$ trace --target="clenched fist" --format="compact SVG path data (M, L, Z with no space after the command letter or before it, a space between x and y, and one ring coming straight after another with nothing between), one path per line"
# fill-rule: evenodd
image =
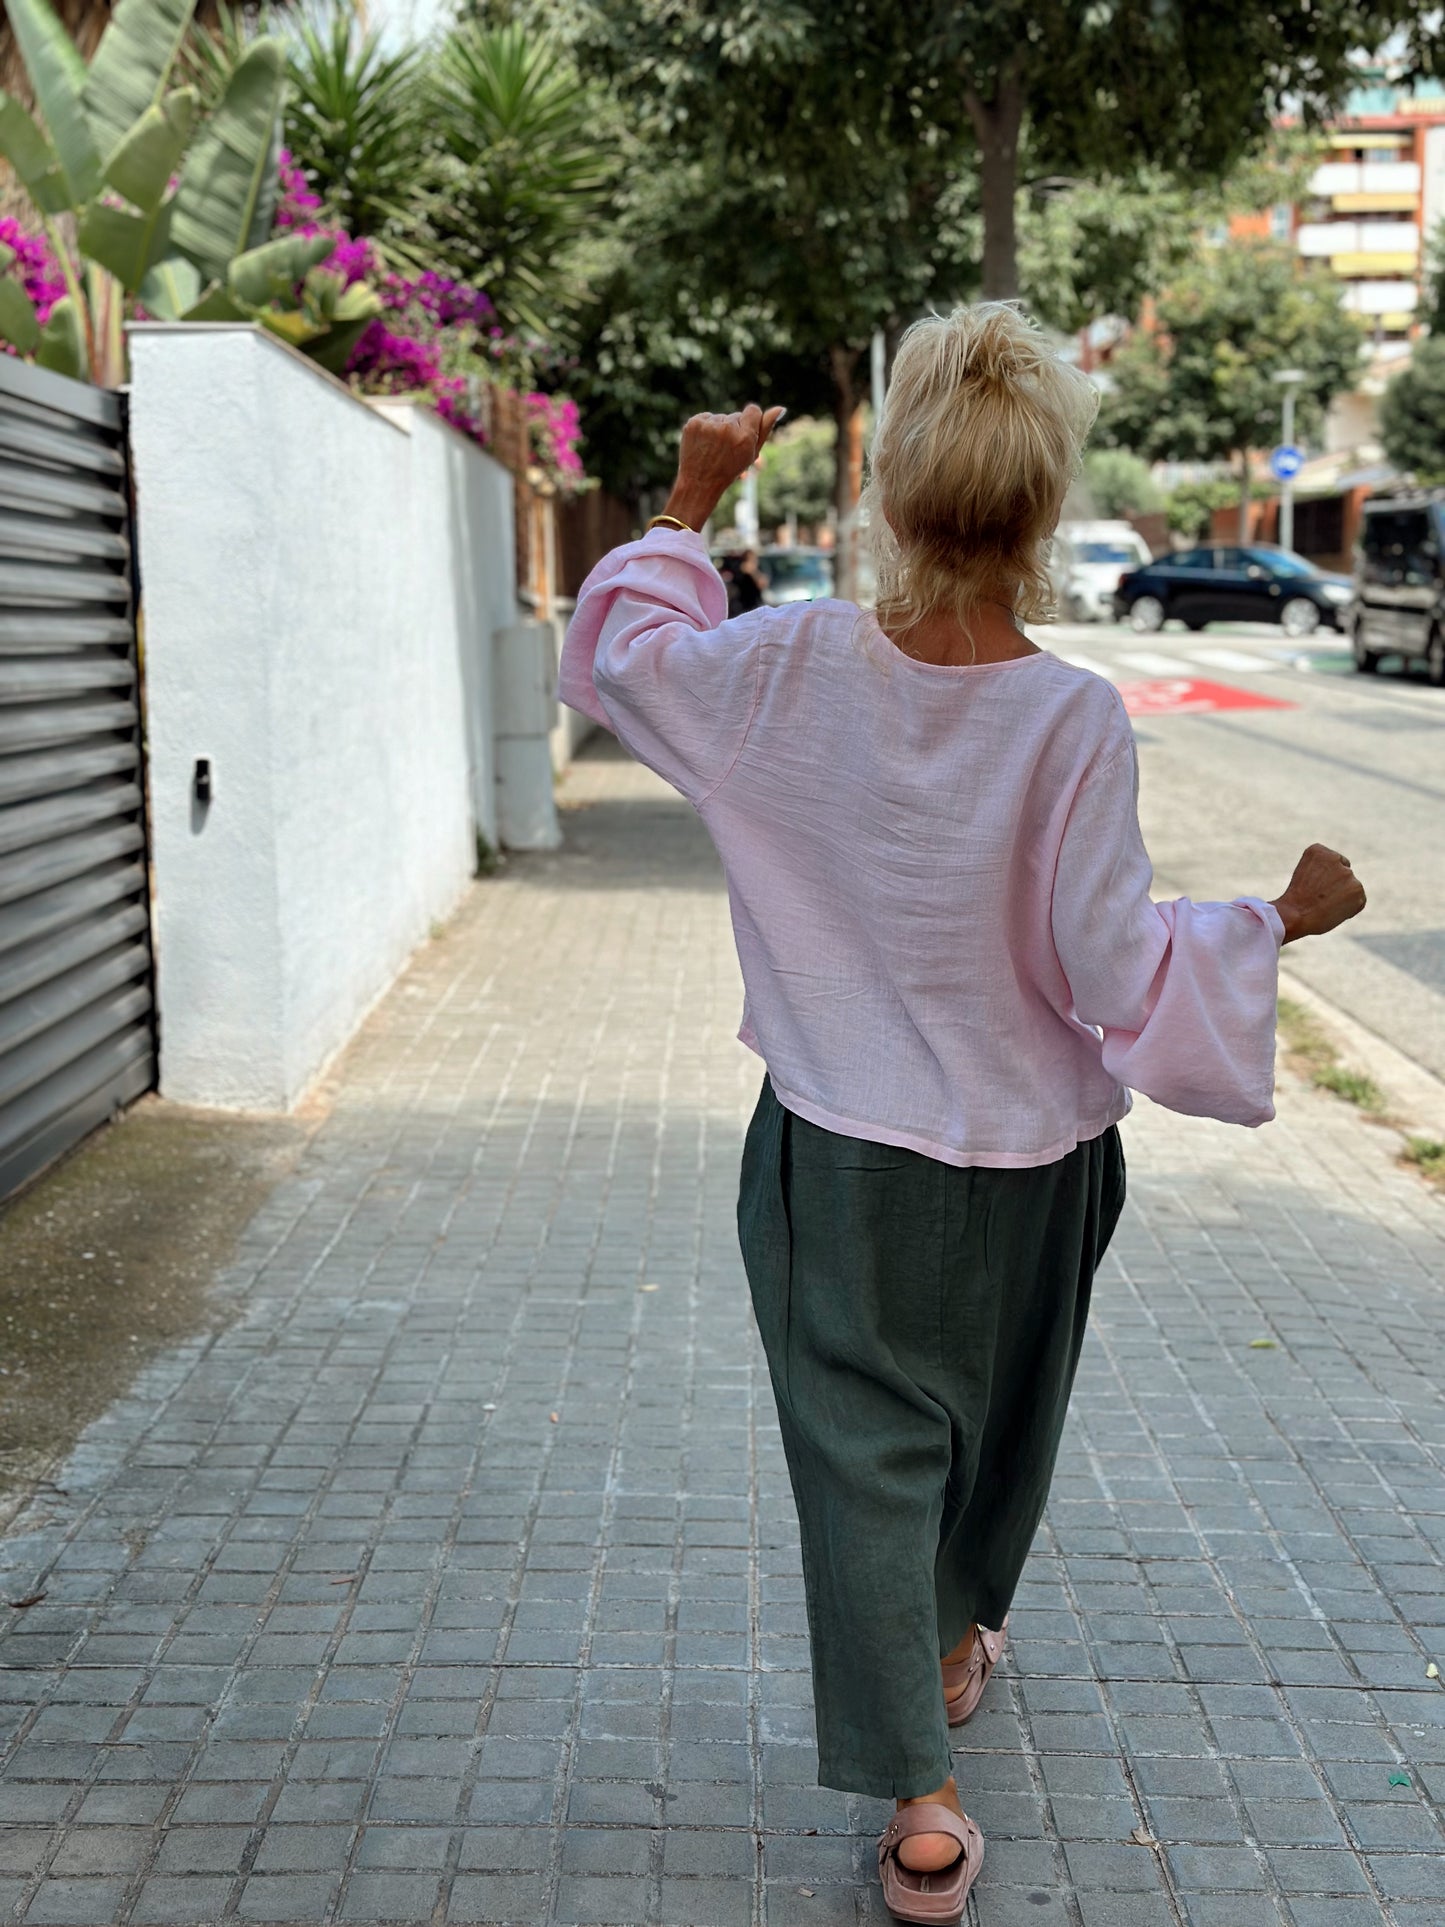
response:
M1323 845L1314 843L1303 852L1288 886L1274 904L1283 922L1286 944L1304 936L1326 933L1362 912L1366 904L1366 893L1345 857Z
M677 478L664 512L699 530L715 510L723 494L757 459L764 444L787 410L776 406L765 411L753 404L733 414L698 414L685 423L682 433Z

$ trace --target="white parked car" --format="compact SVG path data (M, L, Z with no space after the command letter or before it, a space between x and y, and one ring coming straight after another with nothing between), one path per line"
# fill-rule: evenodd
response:
M1150 549L1136 530L1126 521L1063 522L1054 535L1050 567L1061 619L1075 623L1113 619L1113 597L1122 573L1148 565L1152 558Z

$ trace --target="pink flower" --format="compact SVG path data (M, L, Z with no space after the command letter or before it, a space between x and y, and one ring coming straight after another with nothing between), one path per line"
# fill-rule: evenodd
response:
M521 352L553 373L565 364L543 343L521 343L498 323L494 306L485 292L431 270L413 277L382 271L372 242L326 225L320 218L324 204L289 151L282 150L279 169L280 195L275 224L278 232L300 236L324 235L335 244L323 264L350 284L365 281L379 292L385 312L368 326L354 345L346 371L367 392L425 397L442 417L483 446L490 438L476 403L473 379L451 370L475 364L480 354L497 363ZM576 404L568 398L537 393L525 398L537 454L562 478L581 481L585 474L577 448L581 430Z
M66 293L66 286L59 267L44 238L27 233L12 217L2 217L0 221L0 243L12 250L15 258L7 271L17 278L34 308L38 322L43 327L55 305ZM17 352L9 343L3 344L5 351L13 354Z

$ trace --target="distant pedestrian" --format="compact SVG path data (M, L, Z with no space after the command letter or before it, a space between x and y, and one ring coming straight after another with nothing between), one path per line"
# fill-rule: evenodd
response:
M759 570L757 552L751 548L739 554L725 557L720 567L727 594L727 610L729 619L750 613L763 605L765 584Z
M697 416L687 424L669 509L642 539L605 557L584 586L564 653L562 693L694 802L722 855L746 994L741 1036L768 1067L743 1154L739 1231L799 1514L822 1784L898 1802L878 1849L886 1904L905 1922L957 1922L984 1852L952 1779L949 1732L974 1712L1004 1646L1006 1616L1048 1494L1097 1268L1125 1201L1119 1124L1133 1088L1178 1111L1254 1126L1271 1118L1279 944L1336 927L1365 904L1346 858L1312 845L1277 901L1155 903L1136 811L1136 746L1117 690L1029 641L1022 624L1048 614L1047 549L1093 413L1094 391L1011 306L989 305L918 323L903 341L874 447L870 521L877 565L876 612L830 601L758 610L727 622L722 588L696 531L766 440L778 411Z

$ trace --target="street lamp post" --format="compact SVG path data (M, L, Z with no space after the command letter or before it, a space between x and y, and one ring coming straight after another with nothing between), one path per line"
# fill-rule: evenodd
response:
M1290 368L1276 372L1273 379L1283 387L1282 411L1282 446L1289 449L1293 444L1296 394L1299 386L1307 379L1306 371ZM1279 546L1287 551L1293 549L1293 476L1281 479L1281 490L1278 534Z

